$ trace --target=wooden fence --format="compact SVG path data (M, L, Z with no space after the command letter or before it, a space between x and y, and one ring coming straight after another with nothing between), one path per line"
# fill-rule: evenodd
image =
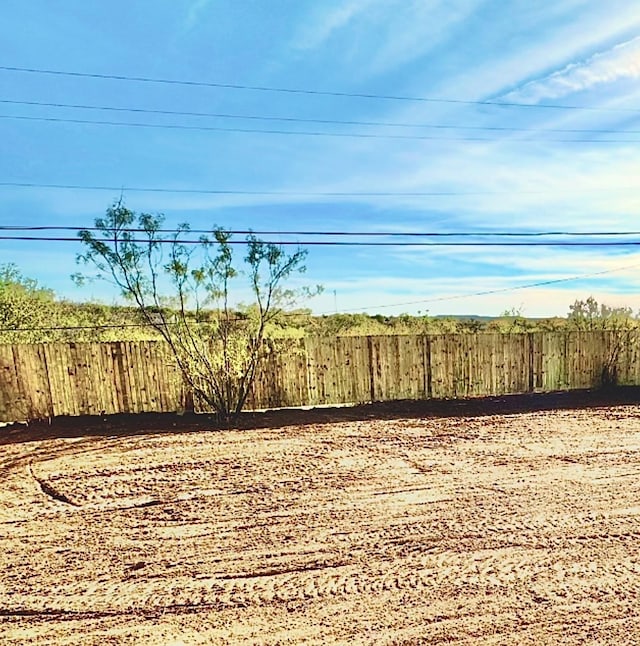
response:
M354 337L307 339L273 346L256 379L248 405L250 409L408 399L468 397L598 387L605 372L615 376L619 384L640 385L639 333L599 332ZM185 390L166 345L160 341L134 342L0 345L0 422L60 416L176 411L189 407L190 395Z

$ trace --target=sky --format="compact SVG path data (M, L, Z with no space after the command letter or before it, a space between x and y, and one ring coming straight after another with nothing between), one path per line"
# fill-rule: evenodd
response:
M599 302L640 310L640 246L424 246L444 242L640 242L640 235L617 236L493 237L494 233L587 232L640 232L640 0L555 0L549 3L526 0L103 0L2 0L0 30L0 226L91 226L120 195L133 211L165 214L167 227L186 221L193 227L275 231L274 241L420 242L423 246L308 246L307 271L292 284L323 285L324 293L305 304L316 313L348 312L497 315L514 309L527 316L563 316L574 301L593 295ZM80 289L72 281L80 242L0 240L0 264L12 263L66 299L114 302L118 295L106 285L94 282ZM365 237L366 233L474 233L465 237ZM352 232L350 237L313 236L304 232ZM108 78L166 79L172 83ZM57 231L35 235L75 235ZM241 287L237 300L248 300Z

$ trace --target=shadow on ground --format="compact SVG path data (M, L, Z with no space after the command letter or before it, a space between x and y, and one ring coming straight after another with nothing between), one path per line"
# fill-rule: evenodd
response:
M119 437L176 432L194 432L206 430L277 428L292 425L334 423L375 419L405 419L429 417L475 417L552 410L571 410L640 404L640 387L621 387L607 390L581 390L463 399L380 402L350 406L326 407L307 409L282 409L263 412L245 412L232 424L222 424L213 416L202 414L188 414L152 413L100 416L64 417L47 420L32 421L28 424L13 424L0 429L0 445L48 439L94 436L101 437Z

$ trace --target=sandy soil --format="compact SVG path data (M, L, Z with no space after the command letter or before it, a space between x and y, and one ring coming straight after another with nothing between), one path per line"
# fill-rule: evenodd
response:
M57 433L31 442L24 431L0 448L0 644L635 644L640 641L640 407L633 405L567 410L448 416L402 416L400 409L386 419L337 419L269 429L165 432L161 429L92 433Z

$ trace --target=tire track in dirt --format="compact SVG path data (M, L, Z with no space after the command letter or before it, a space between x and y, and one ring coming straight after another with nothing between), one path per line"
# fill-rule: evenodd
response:
M28 464L28 470L31 476L38 484L42 492L54 500L71 505L75 507L79 506L78 504L63 493L59 491L45 480L40 478L34 473L32 464Z
M630 629L633 625L637 627L640 622L637 614L614 606L608 613L589 616L575 611L573 619L547 609L541 616L527 617L524 609L517 613L493 612L490 623L484 613L468 614L463 617L441 616L437 622L427 622L418 628L399 629L394 637L383 640L379 643L389 646L430 646L434 644L557 644L576 645L609 643L618 644L636 644L636 641L629 641L633 634Z
M14 494L12 498L0 497L0 524L26 522L34 518L49 514L57 515L60 502L79 507L80 505L66 488L53 485L52 479L34 471L34 465L41 467L48 462L69 459L79 462L88 455L105 451L105 441L97 438L89 437L47 442L41 441L27 445L19 445L18 449L8 450L6 446L2 448L10 455L0 462L0 476L3 480L3 487Z
M315 600L355 595L366 596L406 590L422 590L437 598L446 590L451 594L470 590L499 592L516 586L539 603L558 603L570 595L574 602L595 598L640 598L640 563L622 559L610 564L589 560L562 562L563 553L506 550L501 555L490 549L487 554L474 554L445 552L395 560L386 564L376 563L367 569L358 563L328 563L316 562L280 571L252 571L226 574L198 580L183 579L169 583L167 579L151 581L142 578L129 582L60 588L65 593L52 604L50 600L22 599L25 605L18 611L26 613L82 612L82 604L75 608L63 597L90 598L95 612L151 612L163 609L201 607L222 608L240 608L282 603L297 600ZM610 587L610 580L618 582L615 590ZM631 550L622 555L627 557L636 552Z
M486 433L488 420L459 420L447 439L435 438L449 421L415 421L403 431L401 421L367 425L288 430L262 441L259 433L180 436L132 440L102 445L104 455L87 446L43 447L41 458L33 461L33 478L18 454L5 461L16 500L0 499L0 504L29 506L27 522L1 536L0 583L0 617L47 622L114 619L128 625L147 617L225 612L234 618L270 617L291 607L308 609L320 617L339 617L342 608L384 607L411 601L422 607L421 626L431 626L432 643L451 641L453 629L462 638L488 639L491 620L500 621L500 604L521 608L524 626L542 611L568 618L573 607L614 608L640 601L640 567L636 548L640 537L639 486L627 475L637 467L640 427L632 420L625 434L606 428L601 438L593 433L599 414L583 417L577 431L555 431L558 419L546 414L533 434L534 417L526 417L526 428L514 427L516 418L498 422L495 434ZM486 602L476 618L454 609L466 598ZM449 611L429 615L430 605L450 602ZM403 633L407 640L420 638L417 630ZM343 620L363 621L361 610ZM567 428L572 416L560 416Z

